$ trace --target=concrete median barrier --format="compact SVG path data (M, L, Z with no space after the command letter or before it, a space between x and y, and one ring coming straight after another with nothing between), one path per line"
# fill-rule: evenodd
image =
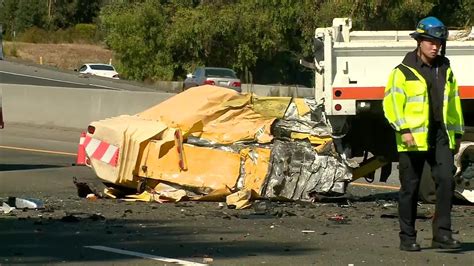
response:
M314 88L310 88L302 86L294 85L272 85L246 84L242 84L242 92L252 92L257 95L262 96L283 96L283 97L287 96L299 98L310 97L314 97Z
M85 128L92 121L125 114L131 115L140 112L165 100L174 95L174 93L141 91L116 90L104 89L90 89L66 87L58 87L12 84L0 84L3 91L3 107L5 123L20 123L37 125L76 128ZM253 85L251 88L248 84L243 84L243 92L251 91L260 96L278 96L311 97L314 89L294 86Z
M18 85L0 84L3 90L3 107L5 123L24 123L45 126L52 126L74 128L86 128L92 120L93 121L123 114L128 114L132 115L157 104L175 95L171 93L126 91L120 91L101 89L85 89L57 87L47 87L27 85Z

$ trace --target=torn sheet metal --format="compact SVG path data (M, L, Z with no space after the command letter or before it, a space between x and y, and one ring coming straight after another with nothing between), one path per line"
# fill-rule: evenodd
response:
M271 157L269 174L263 196L268 197L280 197L295 200L304 200L308 201L312 200L311 194L332 194L341 192L340 182L344 183L350 181L351 177L350 169L340 160L334 156L318 155L310 144L305 142L285 142L276 140L273 147Z
M279 119L274 125L273 135L276 137L291 139L291 134L296 132L301 133L305 133L313 136L324 137L331 137L331 130L322 111L322 106L317 106L315 102L307 99L297 99L290 103L285 114L284 119Z

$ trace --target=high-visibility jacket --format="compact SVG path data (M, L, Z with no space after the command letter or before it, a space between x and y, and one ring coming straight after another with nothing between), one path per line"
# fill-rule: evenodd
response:
M385 91L385 95L383 101L383 106L385 117L396 132L397 149L399 152L408 151L428 151L428 143L429 115L430 115L428 89L426 81L423 77L417 70L402 63L391 72ZM451 149L455 149L456 142L455 135L462 135L464 132L464 124L458 87L456 80L450 67L447 67L446 82L444 86L443 113L443 123L449 138L449 145ZM416 146L409 147L403 143L400 131L409 129L415 140Z

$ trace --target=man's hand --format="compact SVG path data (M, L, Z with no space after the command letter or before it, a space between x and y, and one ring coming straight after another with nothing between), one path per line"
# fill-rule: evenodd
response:
M410 133L404 133L401 135L403 143L409 147L414 146L416 146L416 144L412 134Z

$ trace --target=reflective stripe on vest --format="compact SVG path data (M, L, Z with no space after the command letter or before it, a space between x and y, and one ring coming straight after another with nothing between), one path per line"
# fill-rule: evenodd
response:
M405 94L405 92L403 91L404 90L398 87L391 87L390 89L385 92L384 97L386 97L390 95L392 93L396 93Z
M413 133L426 133L428 132L428 128L424 127L417 127L419 128L414 128L410 129L410 132Z
M395 104L393 108L394 110L394 114L396 118L396 122L398 127L399 127L403 124L401 123L405 123L405 119L402 116L396 105ZM396 78L394 76L393 81L393 83L391 89L396 89L394 90L398 92L399 89L404 95L404 93L403 89L399 88L396 85L395 87L395 82ZM396 102L396 98L395 93L392 93L391 96L393 101Z
M415 96L413 97L407 97L406 103L407 102L415 102L424 103L425 99L424 100L424 96Z

